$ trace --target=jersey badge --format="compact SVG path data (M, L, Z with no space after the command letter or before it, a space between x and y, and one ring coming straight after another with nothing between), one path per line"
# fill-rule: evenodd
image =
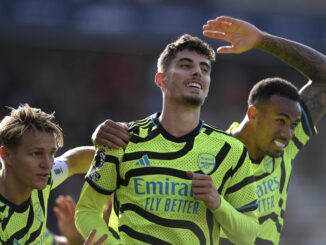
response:
M13 245L20 245L20 243L15 239L14 238Z
M210 174L215 168L216 163L215 160L215 156L211 154L207 153L200 153L198 157L198 164L201 171L205 174Z
M44 218L44 213L42 208L40 204L41 203L36 203L34 206L34 210L35 216L39 222L43 222Z
M274 168L274 160L273 158L269 158L264 164L264 165L266 172L271 173L272 173L272 172Z

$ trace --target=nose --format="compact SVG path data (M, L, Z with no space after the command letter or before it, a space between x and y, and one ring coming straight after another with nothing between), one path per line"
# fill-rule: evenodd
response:
M52 156L45 154L41 162L41 167L45 169L51 169L54 163L54 160Z
M194 68L193 72L193 76L197 77L201 77L202 75L202 71L200 66L199 65L195 65Z
M288 141L291 140L294 135L294 129L288 126L284 127L283 126L281 136Z

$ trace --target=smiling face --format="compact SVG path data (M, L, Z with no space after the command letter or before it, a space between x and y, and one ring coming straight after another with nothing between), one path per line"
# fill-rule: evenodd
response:
M181 104L190 107L200 107L204 102L209 90L210 83L211 61L205 56L189 49L185 49L177 53L176 57L171 62L165 74L161 73L157 73L156 77L156 81L163 91L164 97L164 101Z
M6 154L6 171L12 182L15 186L15 190L24 193L29 193L34 189L40 190L45 188L47 184L54 161L54 155L57 149L56 145L56 140L54 134L40 131L28 131L21 137L20 144L14 148L5 148Z
M253 125L254 131L252 135L255 152L256 152L255 157L262 157L266 155L269 155L273 157L279 157L283 152L285 147L293 137L295 128L300 121L301 113L299 102L277 95L272 95L269 100L249 109L249 117L254 126Z

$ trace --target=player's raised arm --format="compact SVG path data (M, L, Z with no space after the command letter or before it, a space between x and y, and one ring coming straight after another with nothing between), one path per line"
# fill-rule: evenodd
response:
M217 53L231 53L238 54L256 48L270 53L299 71L309 79L307 83L302 88L300 92L302 98L309 110L315 126L326 113L326 56L312 48L297 42L273 35L262 31L253 25L243 20L225 16L222 16L208 21L203 27L203 33L205 36L225 41L231 44L227 46L222 46L217 49Z
M316 125L324 115L326 111L326 56L314 49L303 44L265 33L263 36L257 47L272 54L297 70L307 77L308 81L301 89L300 93L304 102L309 110L314 125Z

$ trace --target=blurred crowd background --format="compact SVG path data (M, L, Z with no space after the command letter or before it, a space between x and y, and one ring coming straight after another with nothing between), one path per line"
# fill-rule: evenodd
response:
M0 0L0 118L9 113L5 106L17 107L20 103L28 103L47 112L55 111L56 118L64 130L65 144L58 154L75 146L91 144L91 135L98 124L108 118L118 121L128 121L142 118L161 109L161 93L154 83L157 57L167 44L185 32L202 37L202 25L209 19L222 15L228 15L243 19L270 33L301 42L326 54L326 0L276 0L272 1L250 0L104 0ZM295 162L294 173L289 189L288 209L285 215L285 226L280 245L317 245L326 244L326 196L324 192L326 167L326 126L324 117L318 128L319 134L304 148ZM203 108L202 119L225 130L231 122L242 119L245 112L247 95L252 85L261 79L271 76L279 76L294 82L299 88L306 83L306 78L292 68L268 54L256 50L240 55L219 55L213 67L211 90ZM54 191L49 205L50 211L49 226L53 231L57 231L55 218L52 212L53 199L61 193L70 194L77 200L84 176L75 176ZM225 43L205 39L215 48Z

